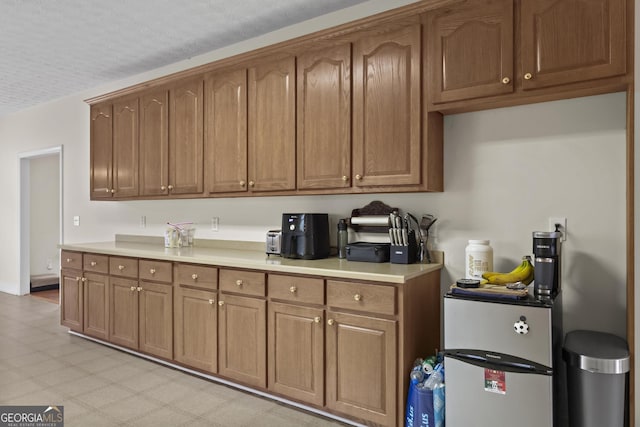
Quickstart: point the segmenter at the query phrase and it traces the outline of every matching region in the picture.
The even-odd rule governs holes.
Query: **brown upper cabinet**
[[[352,179],[351,174],[351,44],[344,45],[317,52],[305,53],[297,58],[297,189],[326,189],[350,187]]]
[[[203,79],[176,82],[170,89],[163,89],[143,95],[141,100],[140,163],[139,173],[142,196],[153,196],[176,194],[191,194],[202,193],[204,189],[203,166]]]
[[[237,70],[211,74],[205,78],[205,173],[206,184],[208,193],[232,192],[247,192],[247,72],[245,68]]]
[[[248,124],[249,151],[248,161],[249,191],[272,191],[295,190],[296,180],[296,164],[295,81],[295,57],[289,57],[281,60],[259,63],[249,69],[248,92]]]
[[[421,27],[417,24],[394,32],[366,37],[354,42],[353,69],[353,159],[354,185],[358,187],[412,185],[420,185],[422,179],[421,164]]]
[[[93,106],[91,110],[91,194],[92,198],[107,198],[130,197],[138,195],[138,177],[137,173],[138,159],[138,97]]]
[[[471,0],[439,9],[428,14],[426,23],[429,72],[427,77],[429,102],[435,104],[506,94],[516,91],[558,86],[620,75],[626,73],[626,33],[625,0],[523,0],[514,4],[513,0]],[[519,25],[515,25],[515,16],[520,16]],[[519,40],[521,49],[515,48]]]

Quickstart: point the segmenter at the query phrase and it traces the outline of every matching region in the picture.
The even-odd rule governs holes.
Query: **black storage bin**
[[[570,332],[566,335],[563,352],[563,357],[567,364],[567,380],[569,411],[569,427],[625,427],[626,382],[629,369],[629,351],[626,341],[614,335],[595,331],[578,330]]]

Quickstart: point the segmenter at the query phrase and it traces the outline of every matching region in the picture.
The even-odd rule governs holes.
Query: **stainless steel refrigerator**
[[[446,294],[444,301],[444,331],[446,396],[445,401],[446,427],[547,427],[565,425],[563,363],[561,359],[562,327],[561,295],[540,299],[531,295],[523,299],[494,299]]]

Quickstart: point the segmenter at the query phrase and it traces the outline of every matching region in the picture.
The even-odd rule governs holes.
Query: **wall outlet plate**
[[[549,231],[556,231],[556,224],[560,224],[559,231],[563,233],[562,234],[561,241],[564,241],[563,242],[567,240],[567,218],[565,217],[550,217],[548,221],[549,221]]]
[[[80,216],[73,216],[73,225],[75,226],[79,226],[80,224]]]
[[[219,217],[212,217],[211,222],[211,230],[216,232],[219,231]]]

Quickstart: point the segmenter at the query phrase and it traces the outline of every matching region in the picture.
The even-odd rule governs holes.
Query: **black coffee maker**
[[[286,258],[309,259],[313,259],[328,258],[330,249],[329,236],[329,227],[328,214],[310,213],[286,213],[282,215],[282,227],[281,256]]]
[[[561,274],[561,241],[562,233],[559,231],[551,232],[533,232],[533,250],[535,263],[534,270],[534,292],[536,295],[549,296],[554,295],[560,290]]]

